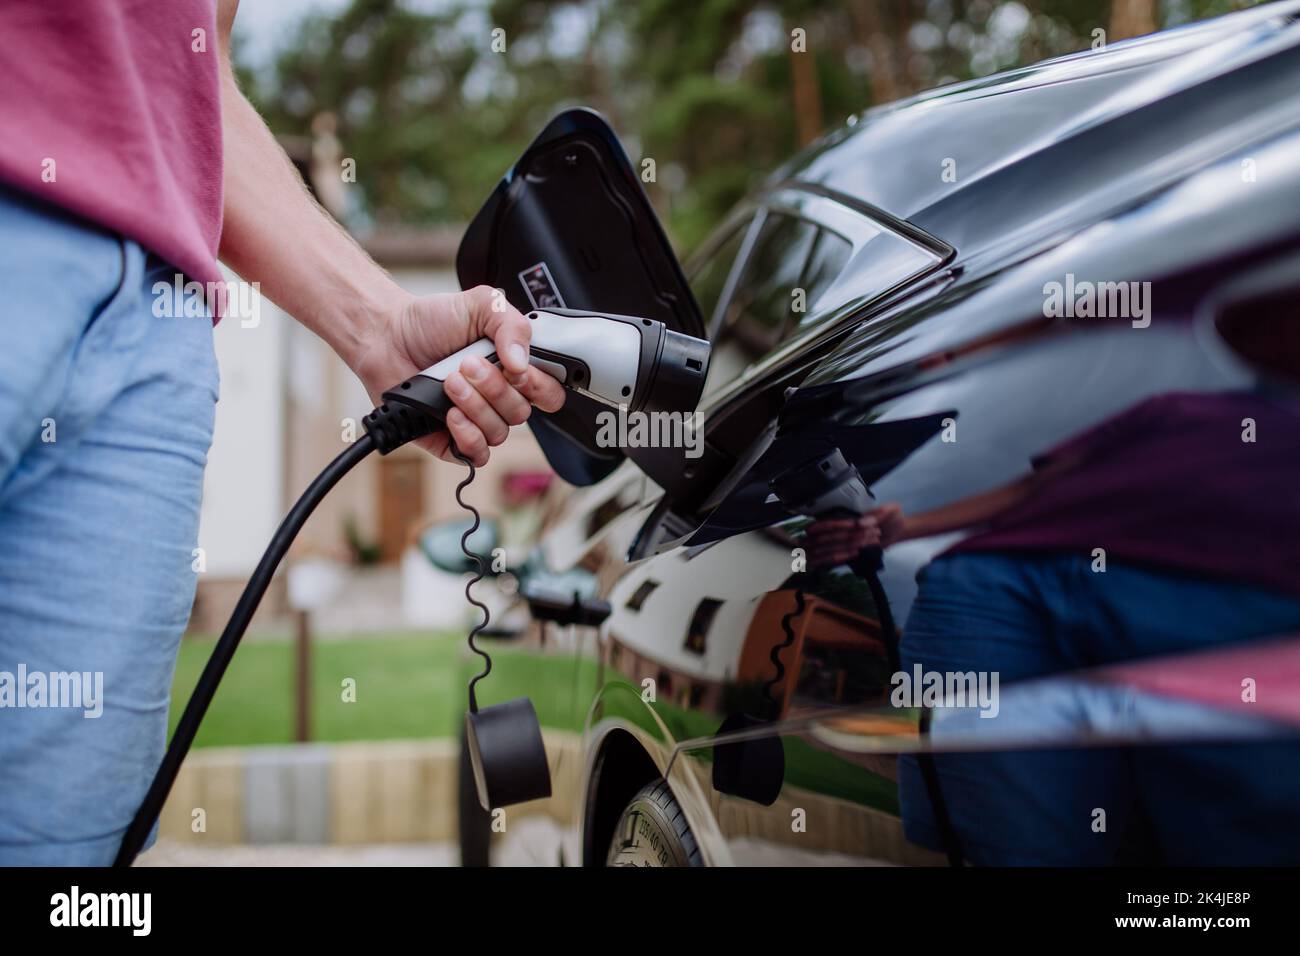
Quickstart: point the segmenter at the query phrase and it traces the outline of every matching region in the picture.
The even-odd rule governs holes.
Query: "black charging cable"
[[[462,497],[464,491],[476,478],[476,468],[471,460],[460,452],[453,442],[450,447],[453,455],[462,463],[467,466],[468,474],[455,488],[455,499],[460,506],[472,515],[472,524],[462,535],[460,543],[462,552],[476,563],[477,573],[466,582],[464,592],[467,603],[479,609],[482,615],[480,621],[470,629],[467,642],[471,651],[481,657],[484,662],[483,670],[470,680],[468,687],[468,708],[470,713],[478,713],[478,708],[475,687],[478,682],[488,676],[492,668],[491,656],[476,644],[476,638],[490,623],[491,617],[489,607],[472,595],[471,588],[485,577],[487,569],[482,555],[469,547],[469,538],[480,528],[481,516],[477,508]]]
[[[308,487],[288,513],[268,545],[241,596],[187,704],[159,768],[138,811],[128,827],[113,866],[129,867],[138,855],[160,813],[218,687],[278,567],[305,522],[332,488],[362,460],[374,451],[384,455],[413,440],[431,433],[442,424],[436,417],[402,406],[383,404],[362,419],[367,432],[333,460]],[[474,467],[452,444],[452,453],[471,468],[469,477],[456,489],[459,502],[461,489],[474,478]],[[475,528],[479,519],[475,511]]]

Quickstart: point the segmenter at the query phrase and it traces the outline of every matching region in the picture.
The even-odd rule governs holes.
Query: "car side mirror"
[[[753,463],[737,465],[737,472],[711,501],[712,509],[684,542],[685,546],[698,546],[787,520],[792,513],[772,491],[772,481],[788,471],[792,463],[824,461],[829,452],[837,451],[844,463],[854,466],[861,484],[867,488],[898,466],[907,457],[940,432],[946,419],[957,417],[954,409],[920,417],[855,425],[842,425],[826,422],[791,433],[781,433],[755,444]]]

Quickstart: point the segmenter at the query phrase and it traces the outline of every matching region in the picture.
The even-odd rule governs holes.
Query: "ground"
[[[211,867],[238,866],[272,867],[277,866],[378,866],[433,867],[459,865],[458,849],[453,843],[340,846],[312,846],[285,844],[254,846],[244,845],[213,848],[161,841],[140,857],[136,865],[154,867],[197,866]],[[544,816],[521,819],[492,847],[493,866],[558,866],[561,835],[559,825]]]

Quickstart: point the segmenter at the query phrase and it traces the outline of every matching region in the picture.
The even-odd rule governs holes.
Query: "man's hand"
[[[481,285],[464,293],[410,298],[389,315],[379,317],[369,334],[359,342],[355,359],[349,363],[377,405],[383,392],[481,337],[491,337],[502,365],[500,369],[477,357],[469,357],[444,383],[448,395],[458,406],[447,415],[447,428],[417,442],[443,459],[453,460],[448,441],[453,438],[462,453],[480,467],[488,461],[490,447],[504,443],[510,427],[527,421],[533,404],[545,411],[556,411],[564,404],[564,389],[557,380],[527,364],[532,325],[496,290]]]
[[[910,525],[900,506],[896,503],[887,503],[869,513],[868,517],[874,520],[879,530],[879,546],[884,549],[900,541],[912,536]]]
[[[230,59],[230,31],[238,0],[220,0],[218,19],[221,58],[225,199],[220,258],[249,282],[257,282],[272,301],[325,340],[361,379],[376,404],[383,392],[484,335],[494,339],[502,370],[472,357],[444,385],[457,407],[448,414],[448,432],[440,431],[418,443],[448,460],[450,438],[475,465],[486,464],[489,448],[505,441],[510,426],[524,422],[531,410],[530,402],[547,411],[557,410],[565,401],[562,385],[526,363],[532,326],[495,290],[482,286],[465,293],[415,298],[404,291],[311,198],[290,161],[255,110],[240,91]]]
[[[877,546],[885,548],[906,537],[906,520],[899,505],[889,503],[857,518],[817,520],[805,529],[807,561],[811,567],[831,567],[850,561],[866,548]]]

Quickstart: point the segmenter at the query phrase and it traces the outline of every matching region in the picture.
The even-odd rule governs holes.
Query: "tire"
[[[633,797],[619,818],[606,860],[606,866],[692,867],[705,864],[681,809],[665,782],[657,781],[648,784]]]

